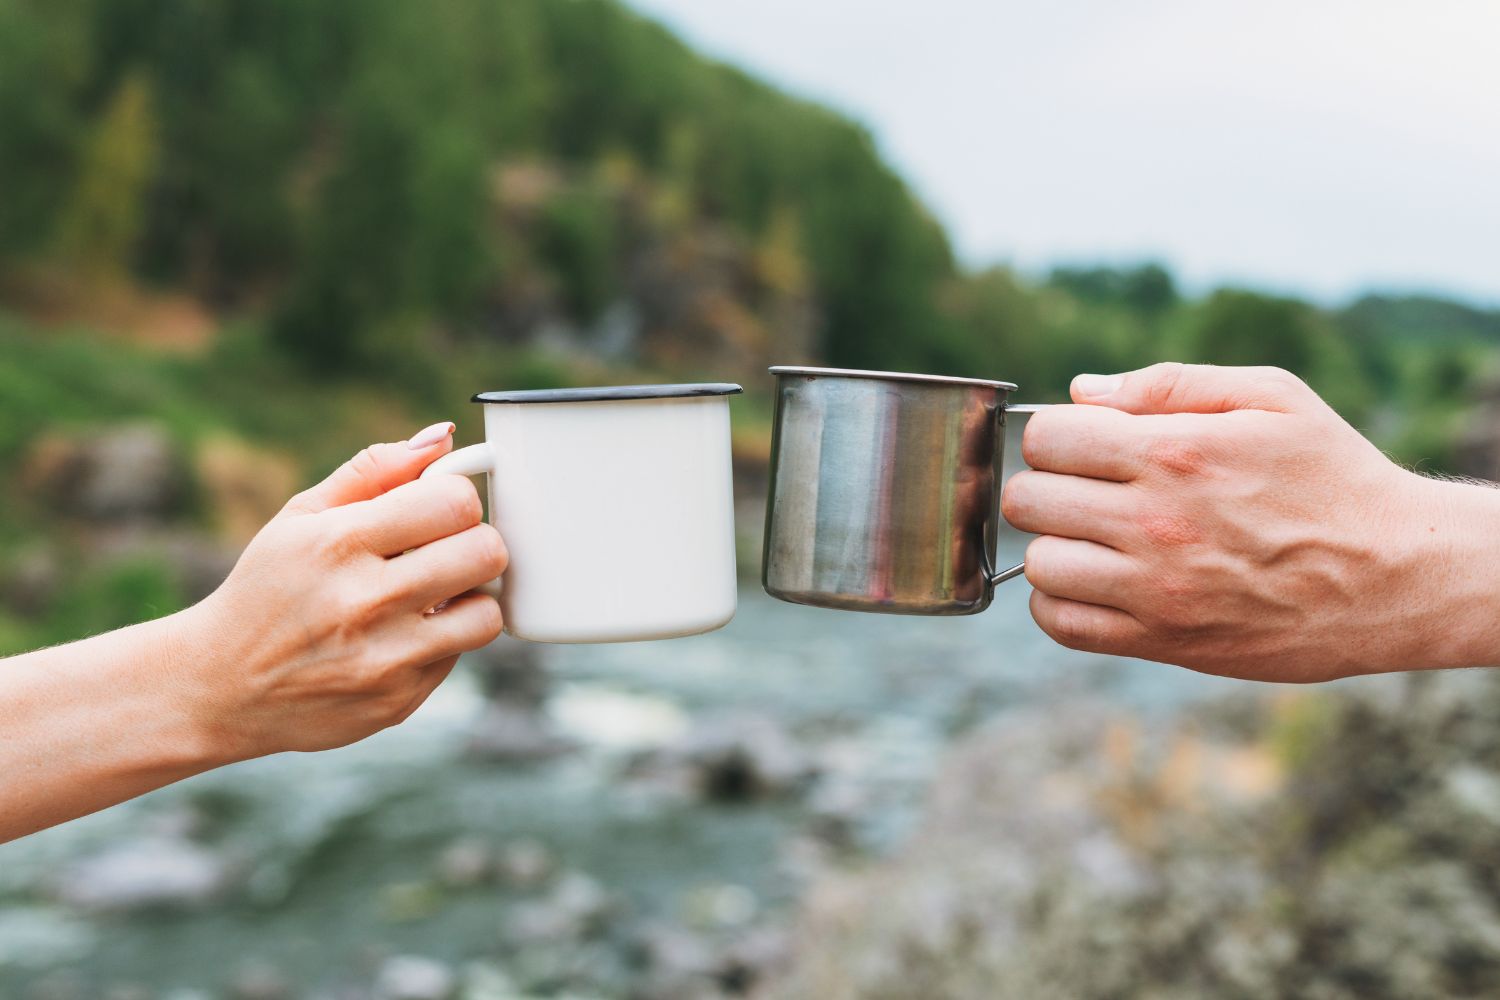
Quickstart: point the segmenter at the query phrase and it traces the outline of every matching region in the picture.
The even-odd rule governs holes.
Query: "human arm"
[[[252,541],[223,585],[204,601],[177,614],[66,645],[0,660],[0,842],[79,816],[213,767],[285,750],[315,750],[345,745],[402,720],[418,707],[451,670],[459,653],[492,641],[502,626],[495,600],[471,590],[503,572],[507,553],[497,532],[481,520],[482,508],[472,483],[455,475],[416,480],[422,469],[451,448],[450,424],[405,443],[373,445],[317,486],[294,498]]]
[[[1006,484],[1003,512],[1014,526],[1040,535],[1026,551],[1034,618],[1048,634],[1067,646],[1179,664],[1212,673],[1262,680],[1307,682],[1370,672],[1500,664],[1500,492],[1482,485],[1424,478],[1391,462],[1294,376],[1278,370],[1165,364],[1120,376],[1079,376],[1072,389],[1076,405],[1051,408],[1031,418],[1023,439],[1023,454],[1031,468]]]

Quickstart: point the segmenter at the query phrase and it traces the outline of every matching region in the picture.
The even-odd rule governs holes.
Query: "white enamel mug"
[[[725,625],[735,613],[737,580],[733,515],[729,395],[741,392],[739,385],[715,383],[489,392],[472,397],[484,405],[486,442],[455,451],[431,464],[422,475],[488,473],[490,519],[505,539],[511,558],[499,592],[507,632],[524,640],[561,643],[614,642],[671,638],[710,631]]]

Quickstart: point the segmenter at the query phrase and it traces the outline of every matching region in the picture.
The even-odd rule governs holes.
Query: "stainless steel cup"
[[[772,367],[777,382],[762,580],[768,594],[789,602],[836,609],[919,615],[961,615],[981,612],[991,603],[995,585],[1023,573],[1023,565],[995,571],[998,512],[1006,412],[1030,412],[1035,408],[1006,405],[1015,384],[978,379],[806,367]]]

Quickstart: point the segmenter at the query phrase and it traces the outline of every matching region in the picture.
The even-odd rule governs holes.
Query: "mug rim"
[[[967,377],[851,369],[799,366],[772,366],[767,370],[774,375],[799,375],[815,377],[838,377],[973,386],[978,386],[1015,391],[1019,387],[1015,384],[1003,381]]]
[[[654,384],[526,390],[504,390],[481,392],[470,398],[472,403],[512,403],[529,404],[720,396],[742,393],[741,385],[730,383],[686,383],[682,384]]]

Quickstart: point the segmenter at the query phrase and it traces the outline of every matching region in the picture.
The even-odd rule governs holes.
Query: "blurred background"
[[[0,560],[0,653],[24,651],[171,612],[216,587],[244,543],[287,497],[365,444],[455,418],[460,444],[478,438],[475,390],[671,380],[734,380],[742,613],[721,633],[607,648],[498,644],[474,656],[407,725],[340,752],[251,761],[0,848],[0,996],[27,1000],[858,997],[1484,996],[1500,990],[1500,687],[1483,672],[1342,682],[1313,691],[1242,684],[1056,648],[1030,622],[1019,583],[974,619],[920,620],[821,612],[770,602],[755,584],[770,419],[768,364],[807,362],[1014,379],[1026,400],[1063,400],[1070,376],[1173,360],[1289,367],[1398,460],[1434,473],[1500,477],[1500,132],[1499,14],[1485,3],[1187,4],[922,4],[569,0],[0,0]]]

